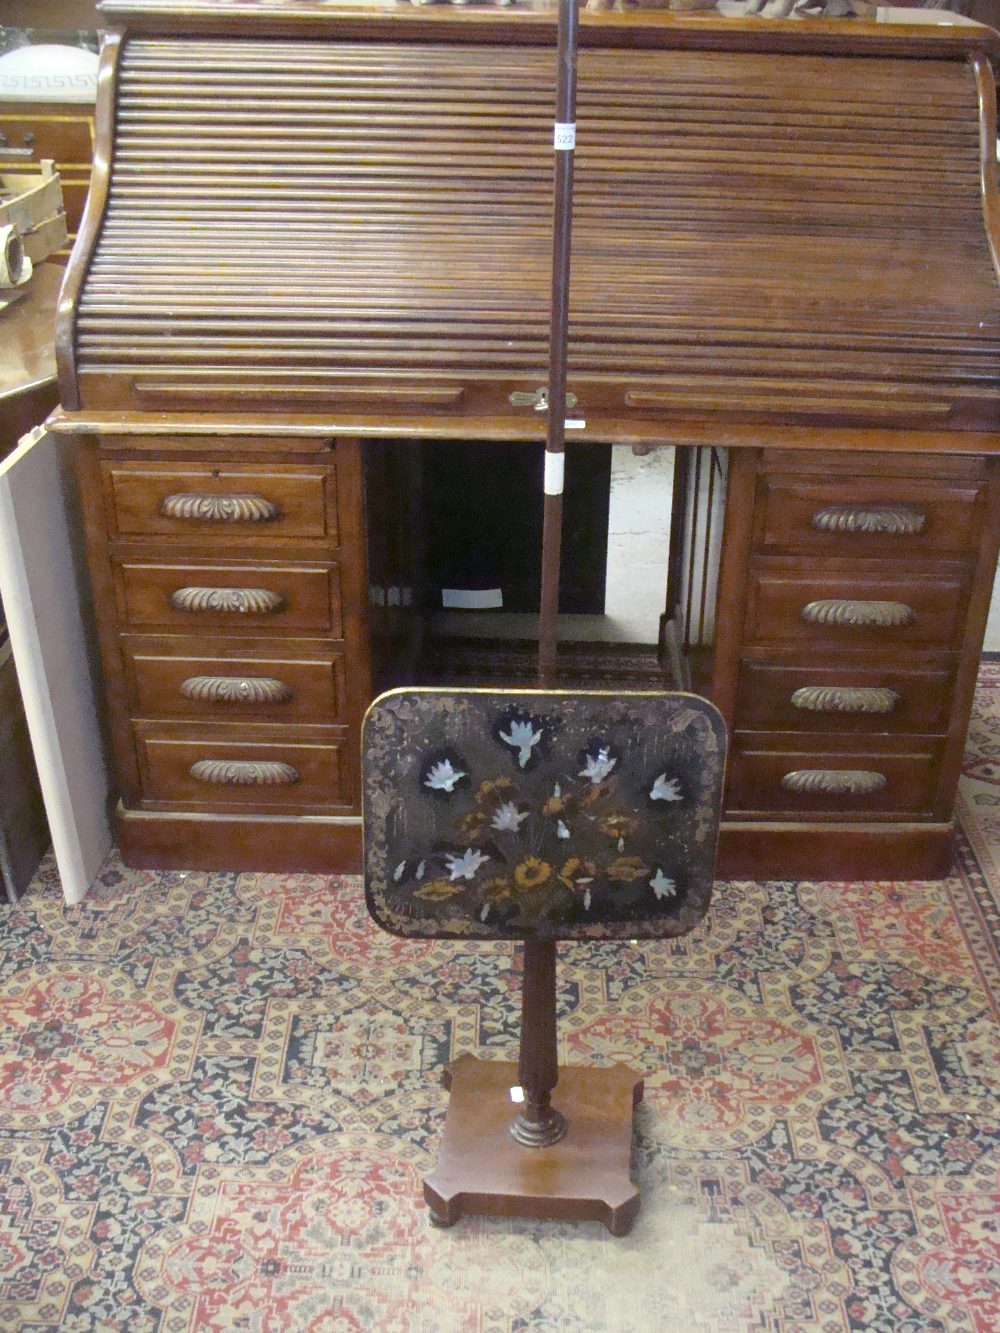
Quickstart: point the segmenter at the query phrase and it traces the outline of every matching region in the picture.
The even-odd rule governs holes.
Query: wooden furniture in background
[[[66,32],[62,44],[57,40],[13,47],[0,58],[0,161],[11,170],[30,168],[46,161],[53,162],[60,176],[69,239],[62,235],[56,259],[66,261],[80,222],[89,185],[94,145],[94,108],[97,58],[93,51],[65,43],[74,42],[80,34]],[[72,6],[67,6],[63,26],[68,27],[73,22]]]
[[[11,28],[51,30],[57,32],[72,30],[95,30],[100,22],[95,0],[7,0],[4,13],[5,24]]]
[[[59,257],[67,243],[67,229],[59,178],[51,160],[43,160],[38,169],[27,169],[23,166],[7,171],[0,154],[0,234],[4,237],[5,259],[0,277],[0,312],[27,294],[32,270],[44,261]]]
[[[58,401],[55,354],[55,313],[64,270],[54,263],[46,263],[39,266],[33,275],[25,296],[6,310],[0,323],[0,428],[2,432],[0,456],[5,457],[15,448],[19,439],[31,429],[42,422]]]
[[[23,150],[25,160],[38,163],[45,159],[53,159],[60,177],[69,239],[55,257],[66,262],[78,231],[89,186],[93,143],[94,116],[92,107],[55,103],[27,103],[0,100],[0,161],[8,148]]]
[[[97,123],[98,169],[62,305],[60,410],[51,426],[76,435],[119,783],[118,832],[126,858],[146,865],[355,869],[360,845],[357,750],[360,715],[378,684],[414,678],[401,652],[420,592],[401,532],[407,440],[542,441],[548,304],[554,20],[551,14],[395,7],[341,12],[307,0],[294,8],[109,0]],[[569,361],[574,451],[590,442],[716,448],[731,462],[706,681],[736,737],[722,832],[721,871],[746,876],[909,878],[943,873],[950,861],[952,800],[997,551],[1000,367],[994,34],[986,30],[589,13],[582,15]]]

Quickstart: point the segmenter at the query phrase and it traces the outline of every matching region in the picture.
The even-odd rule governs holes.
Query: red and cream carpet
[[[462,1049],[515,1057],[517,980],[507,946],[400,943],[369,924],[358,880],[295,876],[131,872],[110,862],[84,906],[65,907],[49,867],[20,904],[0,911],[0,1330],[159,1333],[244,1329],[256,1333],[636,1333],[993,1333],[1000,1321],[1000,827],[1000,663],[984,665],[960,802],[966,835],[952,879],[927,884],[722,883],[705,926],[673,944],[561,948],[561,1040],[566,1061],[631,1062],[646,1072],[646,1101],[638,1112],[636,1164],[644,1206],[632,1235],[615,1241],[598,1225],[467,1219],[448,1232],[429,1228],[419,1183],[432,1164],[445,1110],[440,1068]]]

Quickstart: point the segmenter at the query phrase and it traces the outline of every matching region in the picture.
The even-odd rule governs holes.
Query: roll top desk
[[[94,184],[63,294],[59,336],[61,400],[52,428],[75,433],[119,787],[118,833],[126,859],[143,865],[352,870],[359,860],[358,725],[373,692],[416,669],[403,650],[413,578],[417,441],[542,441],[550,260],[554,14],[511,10],[111,0],[106,4]],[[709,694],[732,732],[720,872],[734,876],[910,878],[943,874],[950,862],[952,809],[997,553],[1000,362],[995,90],[989,62],[1000,39],[987,29],[689,18],[634,12],[582,15],[569,361],[576,451],[596,442],[679,448],[684,478],[706,461],[717,477],[721,538],[697,552],[690,492],[675,496],[672,600]]]

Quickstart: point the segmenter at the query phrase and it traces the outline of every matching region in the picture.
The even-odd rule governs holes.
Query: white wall
[[[668,544],[673,484],[674,449],[661,447],[638,457],[629,446],[613,446],[612,455],[606,595],[605,610],[612,623],[608,628],[608,636],[631,642],[656,643],[659,632],[659,618],[665,607]]]
[[[1000,569],[998,571],[994,587],[993,597],[986,630],[984,645],[984,651],[1000,651]]]

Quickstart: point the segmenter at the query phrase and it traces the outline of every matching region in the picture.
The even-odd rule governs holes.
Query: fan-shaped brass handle
[[[276,761],[255,761],[207,759],[194,762],[189,771],[191,776],[198,781],[217,785],[232,786],[278,786],[295,784],[299,779],[299,774],[291,765]]]
[[[889,503],[877,505],[839,504],[824,507],[811,516],[811,527],[823,532],[897,536],[916,535],[923,531],[926,523],[926,514],[911,505]]]
[[[826,626],[857,628],[895,628],[910,625],[917,619],[915,609],[903,603],[885,600],[828,598],[809,602],[801,610],[801,616],[807,623]]]
[[[246,522],[255,523],[275,521],[281,514],[277,504],[256,493],[219,494],[196,492],[184,492],[168,495],[162,499],[159,506],[161,514],[167,517],[180,520],[212,522]]]
[[[813,794],[830,796],[859,795],[868,795],[884,790],[887,784],[887,777],[879,771],[860,770],[804,769],[786,773],[779,784],[783,790],[796,794]]]
[[[229,614],[273,614],[283,609],[285,605],[284,595],[269,589],[188,586],[177,589],[170,595],[170,605],[176,610],[194,613],[219,612]]]
[[[901,696],[893,689],[886,687],[847,687],[812,685],[797,688],[791,696],[791,703],[795,708],[806,711],[825,713],[889,714],[897,707]]]
[[[284,682],[277,678],[244,676],[219,676],[201,675],[187,678],[180,684],[180,692],[185,698],[200,702],[250,704],[277,704],[287,702],[293,698],[293,690]]]

